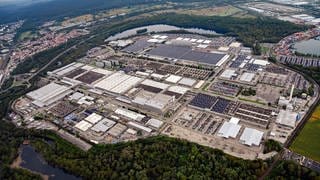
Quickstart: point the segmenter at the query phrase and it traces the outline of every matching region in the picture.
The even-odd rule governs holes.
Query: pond
[[[63,170],[59,168],[54,167],[48,164],[39,153],[37,153],[33,147],[29,145],[22,145],[20,154],[21,160],[20,167],[24,168],[36,173],[49,177],[49,180],[79,180],[81,179],[73,175],[67,173]]]
[[[175,26],[160,24],[156,25],[152,25],[140,27],[124,31],[120,33],[113,35],[115,36],[111,36],[106,40],[109,41],[125,38],[135,35],[137,35],[137,31],[140,30],[146,29],[147,31],[145,32],[163,32],[174,31],[183,30],[192,33],[212,35],[220,35],[214,31],[197,28],[183,28]]]
[[[298,52],[304,54],[308,54],[313,55],[320,56],[320,39],[319,37],[317,38],[311,39],[298,42],[294,44],[293,48]]]

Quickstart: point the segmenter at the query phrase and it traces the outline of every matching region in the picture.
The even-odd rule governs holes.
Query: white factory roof
[[[137,121],[141,121],[145,116],[145,115],[140,114],[133,111],[128,110],[123,108],[120,108],[116,109],[115,113],[119,115],[121,115],[129,119]]]
[[[151,118],[153,119],[147,120],[149,121],[145,124],[151,126],[158,129],[159,128],[163,125],[163,121],[162,121],[155,119]]]
[[[191,39],[190,41],[192,42],[196,42],[198,40],[196,39]]]
[[[168,91],[174,92],[180,94],[184,94],[190,89],[185,87],[179,86],[172,86],[168,88]]]
[[[230,79],[232,77],[237,76],[236,71],[237,70],[230,69],[226,69],[220,76],[220,77]]]
[[[255,75],[255,73],[250,73],[246,72],[242,74],[240,78],[240,81],[250,82],[254,79]]]
[[[68,99],[72,101],[73,100],[78,100],[86,95],[83,95],[85,94],[78,92],[73,93],[72,95],[70,95]]]
[[[179,84],[191,87],[197,82],[195,79],[187,78],[183,78],[179,81],[178,85]]]
[[[92,124],[86,121],[83,120],[81,121],[74,126],[82,131],[87,131],[91,126],[92,128]]]
[[[160,40],[156,39],[150,39],[146,41],[152,43],[156,43]]]
[[[92,71],[91,70],[95,69],[95,67],[87,65],[84,66],[80,68],[86,70],[88,71]]]
[[[218,50],[221,51],[227,51],[231,48],[223,46],[221,47],[219,47]]]
[[[255,129],[249,128],[245,128],[245,129],[242,134],[240,138],[240,143],[250,146],[254,145],[259,146],[261,142],[263,136],[263,132],[260,131]]]
[[[202,43],[208,44],[211,43],[211,40],[206,40]]]
[[[233,42],[228,46],[231,47],[236,47],[236,48],[241,46],[241,43],[237,42]]]
[[[165,75],[154,73],[153,74],[152,72],[151,77],[158,79],[162,79],[166,76]]]
[[[101,120],[103,117],[102,116],[95,113],[92,113],[92,114],[85,118],[85,120],[91,123],[92,124],[94,124]]]
[[[105,132],[115,125],[116,123],[117,122],[104,118],[106,119],[104,119],[100,121],[90,129],[92,130],[99,133],[101,132]]]
[[[130,128],[129,129],[128,128],[126,132],[130,134],[135,135],[137,134],[137,131]]]
[[[183,78],[180,76],[174,75],[170,75],[169,77],[164,80],[171,83],[176,83]]]
[[[111,128],[108,132],[108,134],[113,135],[111,136],[117,137],[127,129],[127,127],[125,125],[118,123],[116,125]]]
[[[152,98],[145,102],[145,105],[162,111],[170,102],[174,100],[172,96],[170,96],[163,94],[158,94],[156,95]]]
[[[69,87],[68,87],[54,83],[51,83],[41,88],[31,92],[27,94],[27,97],[32,98],[30,99],[35,100],[32,103],[40,107],[46,106],[51,104],[63,98],[72,92]]]
[[[150,86],[155,87],[161,89],[166,89],[170,86],[168,84],[162,83],[155,81],[147,79],[142,82],[141,83],[141,84]]]
[[[149,128],[141,125],[133,122],[129,122],[128,125],[134,128],[148,132],[148,133],[152,132],[152,129]]]
[[[183,40],[183,38],[182,37],[178,37],[178,38],[175,39],[177,40]]]
[[[271,63],[267,62],[269,61],[263,60],[257,60],[259,59],[255,60],[254,59],[253,64],[264,66],[265,66]]]
[[[160,37],[160,35],[153,35],[152,38],[156,38],[155,39]]]
[[[241,128],[241,126],[237,124],[230,122],[224,122],[218,133],[218,136],[226,138],[236,138],[236,137],[239,132]]]
[[[208,45],[206,44],[200,44],[196,47],[199,48],[203,48],[203,49],[208,47]]]
[[[205,82],[204,80],[200,80],[194,87],[195,89],[199,89]]]
[[[136,75],[141,76],[147,77],[151,74],[150,73],[138,71],[137,70]]]
[[[165,35],[164,35],[157,38],[161,39],[165,39],[169,37]]]
[[[280,110],[280,111],[276,120],[276,123],[287,126],[294,128],[296,123],[298,113],[287,110]]]
[[[125,73],[119,72],[117,72],[104,79],[94,85],[95,87],[108,91],[121,94],[132,88],[134,86],[143,79],[136,77],[124,74]]]
[[[129,77],[126,81],[119,84],[110,90],[112,92],[116,93],[121,94],[127,91],[133,87],[143,79],[136,77],[132,76],[130,77]]]
[[[205,40],[202,39],[200,39],[195,42],[200,43],[201,43]]]
[[[238,124],[240,121],[240,119],[235,117],[230,117],[232,118],[228,121],[231,123]]]
[[[79,63],[72,63],[65,66],[60,68],[53,71],[53,73],[59,76],[61,76],[78,68],[84,65],[85,64]]]
[[[113,71],[110,71],[105,69],[97,68],[98,69],[94,69],[91,71],[105,75],[109,75],[113,73]]]

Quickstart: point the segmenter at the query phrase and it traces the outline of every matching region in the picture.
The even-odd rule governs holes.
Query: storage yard
[[[303,116],[306,108],[313,102],[314,97],[305,91],[312,86],[304,77],[294,72],[279,67],[265,60],[239,53],[248,49],[231,37],[207,37],[190,34],[147,34],[124,40],[106,42],[105,46],[95,48],[89,51],[86,56],[75,62],[50,72],[45,79],[47,84],[29,93],[15,102],[15,108],[19,113],[26,124],[36,122],[40,119],[57,125],[75,137],[79,136],[90,144],[113,143],[133,140],[161,134],[184,139],[222,150],[233,155],[252,160],[261,156],[266,139],[275,139],[284,143]]]

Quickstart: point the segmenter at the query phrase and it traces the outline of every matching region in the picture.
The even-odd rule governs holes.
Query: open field
[[[189,14],[196,15],[213,16],[230,16],[240,12],[242,12],[242,10],[232,6],[224,6],[220,7],[213,7],[207,8],[195,9],[185,10],[178,13]]]
[[[36,38],[37,36],[37,34],[31,31],[25,31],[27,32],[23,32],[19,37],[20,42],[21,41],[29,39]]]
[[[299,154],[304,155],[311,158],[316,161],[320,162],[320,150],[319,152],[320,146],[319,140],[320,138],[320,104],[316,109],[312,116],[308,121],[303,129],[299,135],[293,143],[290,148],[292,150]]]

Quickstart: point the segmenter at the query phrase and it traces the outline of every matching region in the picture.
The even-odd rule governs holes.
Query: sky
[[[13,5],[18,6],[25,6],[30,5],[36,3],[50,1],[52,0],[0,0],[0,7],[3,6]]]

